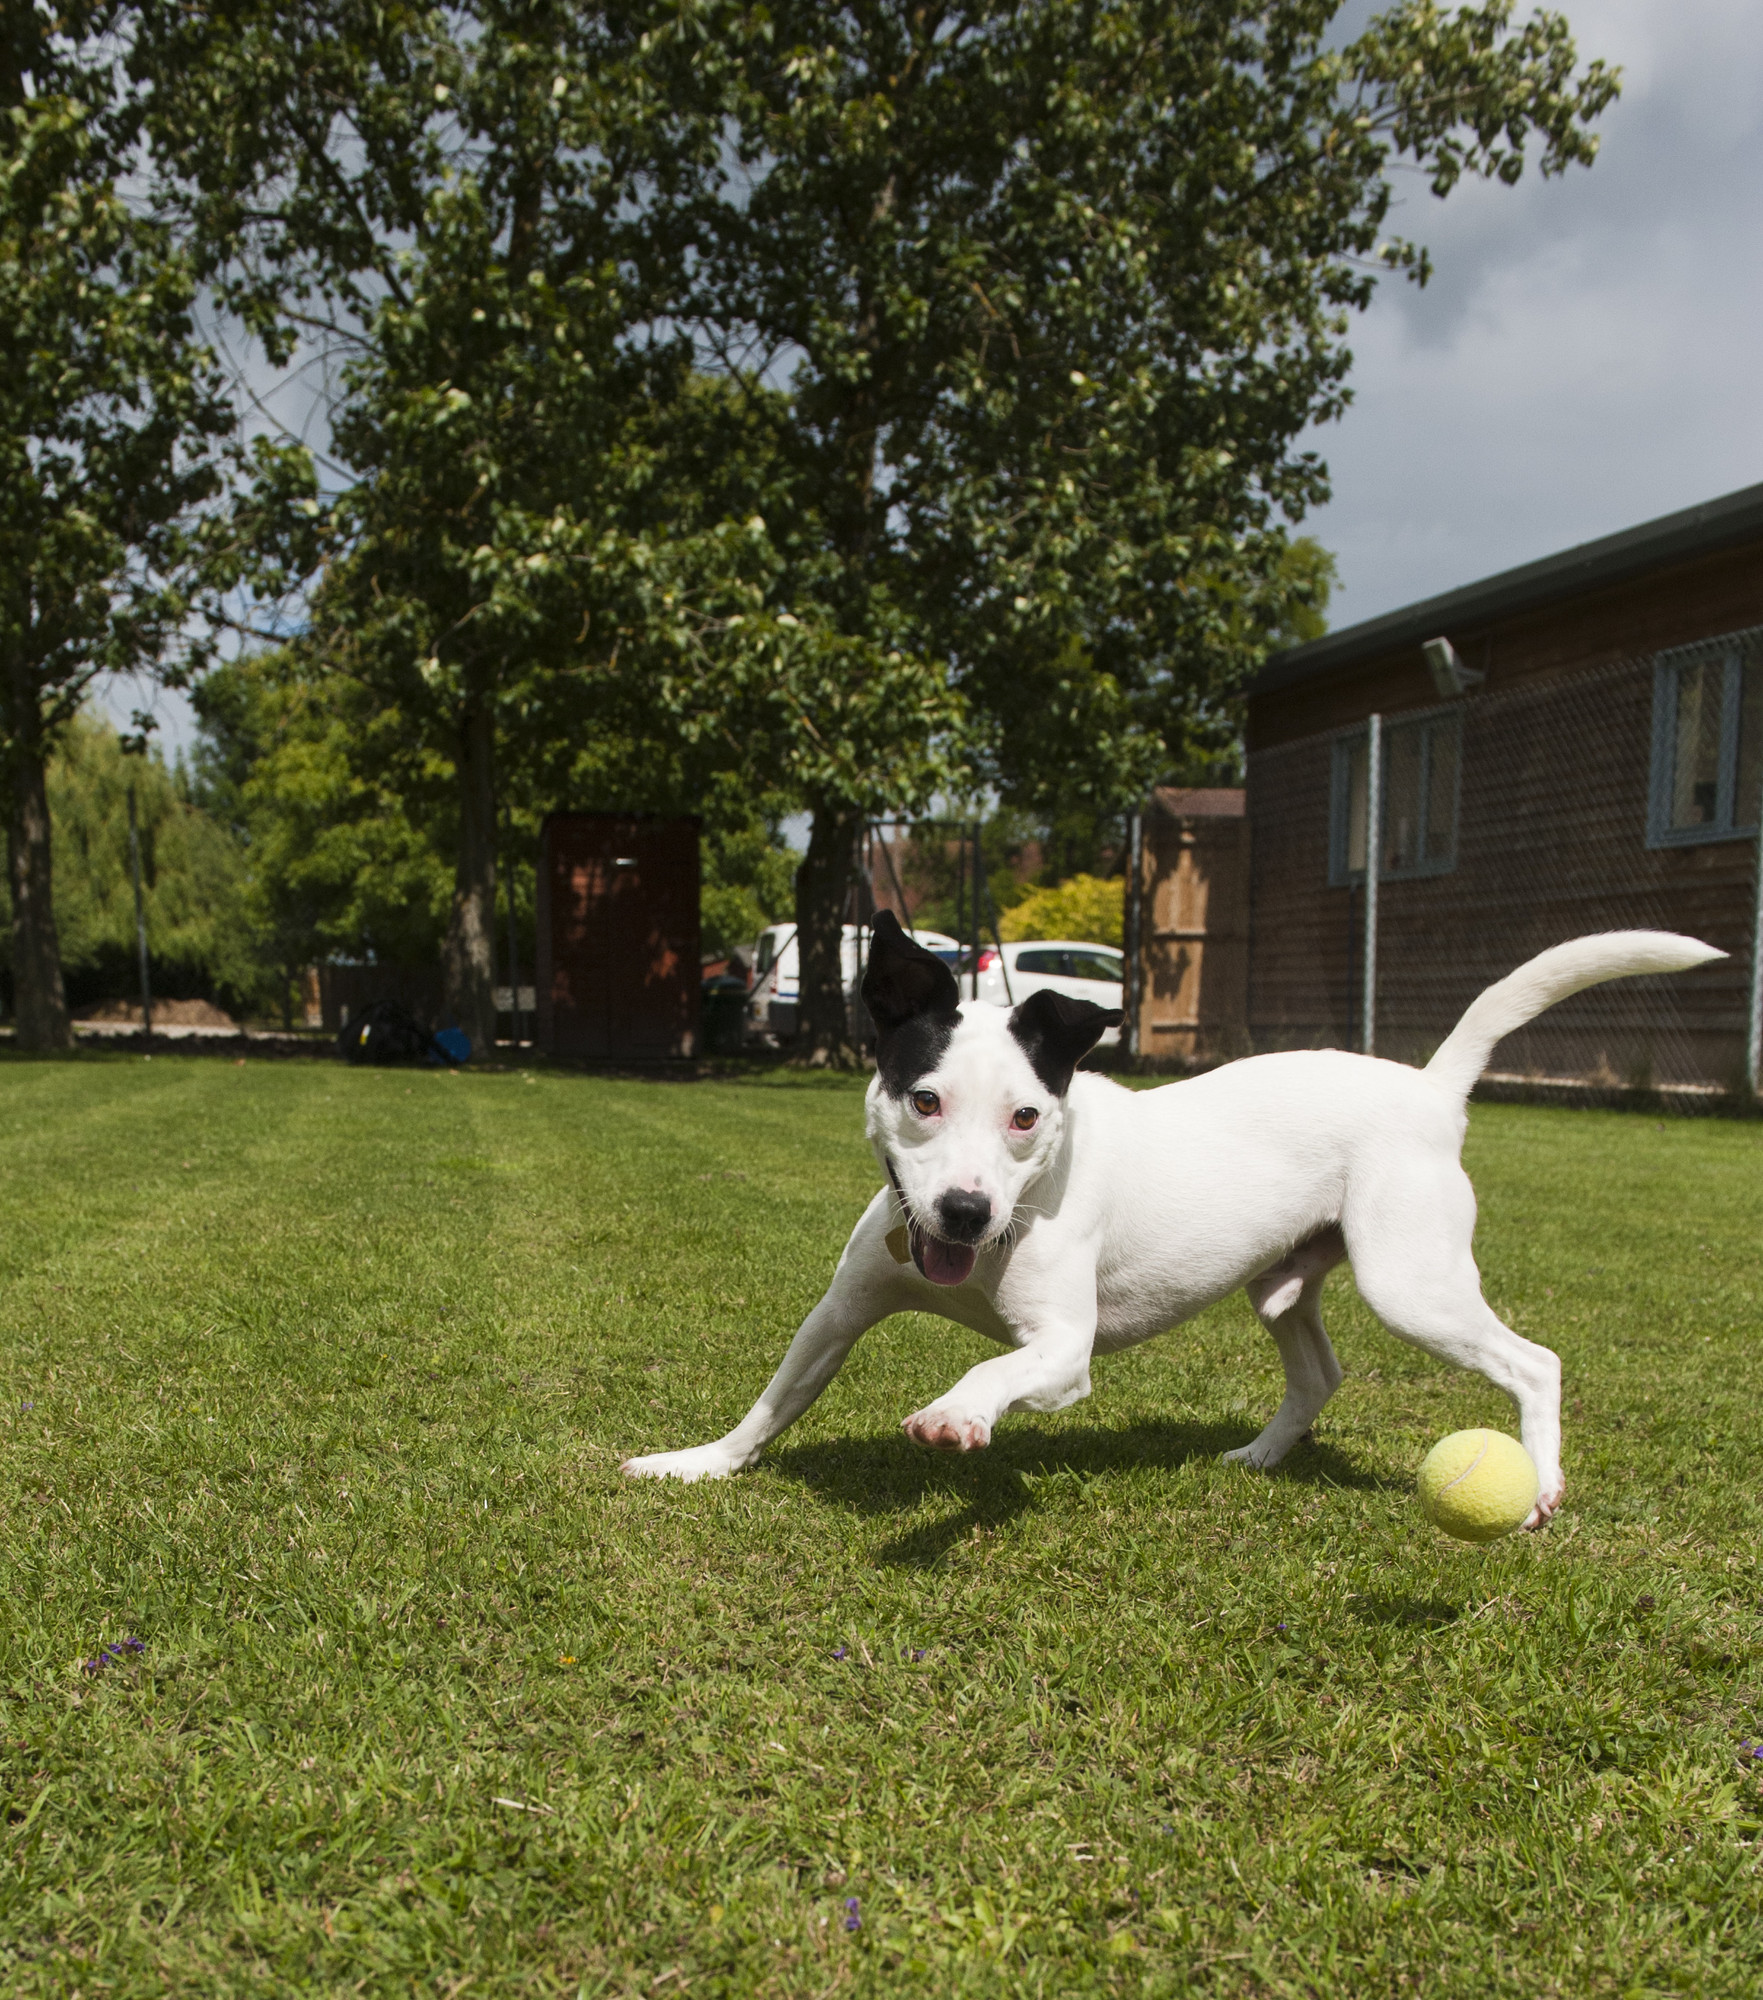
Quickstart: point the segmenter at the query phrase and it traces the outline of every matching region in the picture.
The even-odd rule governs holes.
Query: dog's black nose
[[[975,1242],[983,1235],[993,1212],[989,1198],[983,1192],[958,1190],[945,1191],[938,1199],[937,1207],[939,1218],[947,1235],[956,1241]]]

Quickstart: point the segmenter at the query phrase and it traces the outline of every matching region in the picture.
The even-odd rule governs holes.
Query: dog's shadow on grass
[[[924,1452],[901,1437],[850,1438],[774,1451],[766,1460],[772,1471],[853,1512],[871,1516],[911,1512],[931,1493],[951,1493],[966,1502],[959,1512],[909,1530],[883,1545],[876,1558],[884,1564],[929,1568],[977,1532],[995,1532],[1036,1506],[1042,1494],[1076,1493],[1105,1501],[1109,1474],[1147,1467],[1173,1470],[1195,1459],[1212,1460],[1249,1442],[1255,1431],[1240,1423],[1152,1420],[1115,1428],[1072,1428],[1049,1435],[1027,1430],[1004,1431],[985,1452],[968,1456]],[[1306,1439],[1272,1475],[1235,1467],[1245,1477],[1380,1491],[1390,1483],[1358,1466],[1333,1447]]]

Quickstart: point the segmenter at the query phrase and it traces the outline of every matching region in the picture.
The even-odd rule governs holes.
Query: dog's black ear
[[[1093,1004],[1042,988],[1013,1009],[1009,1025],[1040,1081],[1056,1095],[1066,1095],[1077,1063],[1106,1029],[1120,1024],[1124,1017],[1121,1009],[1104,1009]]]
[[[908,936],[891,911],[880,910],[873,919],[869,957],[860,991],[882,1040],[914,1018],[926,1013],[954,1015],[959,1005],[959,985],[947,964]]]

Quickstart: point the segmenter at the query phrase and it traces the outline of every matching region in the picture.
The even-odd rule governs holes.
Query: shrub
[[[1036,888],[1001,915],[1000,934],[1006,943],[1052,937],[1122,946],[1124,931],[1124,880],[1079,874],[1056,886]]]

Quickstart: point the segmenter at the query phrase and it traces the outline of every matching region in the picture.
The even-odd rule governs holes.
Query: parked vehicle
[[[799,999],[799,959],[795,924],[772,925],[760,934],[755,951],[753,983],[746,1006],[746,1038],[749,1045],[774,1046],[789,1041],[796,1033]],[[844,925],[841,947],[841,971],[848,1009],[852,1011],[853,1031],[857,1031],[857,990],[867,950],[867,927]],[[958,941],[940,933],[920,929],[912,933],[917,942],[954,965],[962,950]]]
[[[1001,1006],[1018,1004],[1038,990],[1048,989],[1107,1008],[1124,1007],[1124,955],[1114,948],[1085,941],[1035,940],[981,947],[977,964],[977,998]],[[971,950],[961,956],[956,970],[964,1000],[973,989],[973,955]],[[1103,1033],[1097,1046],[1115,1046],[1119,1040],[1119,1030],[1111,1028]]]

